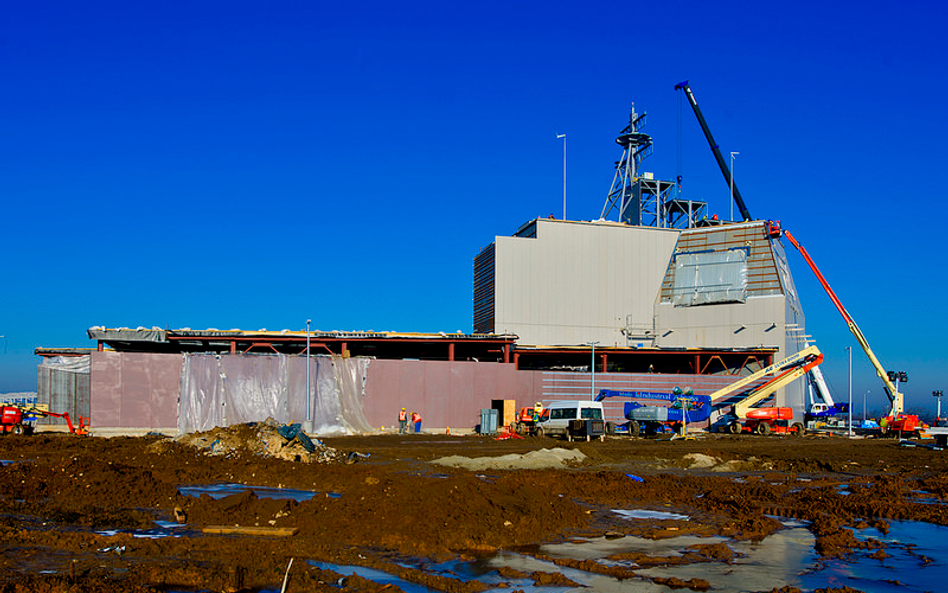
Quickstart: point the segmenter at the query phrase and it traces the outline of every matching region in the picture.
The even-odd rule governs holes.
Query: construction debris
[[[234,425],[224,428],[217,427],[209,431],[187,434],[176,437],[173,441],[203,450],[204,455],[230,457],[244,455],[253,455],[306,463],[321,463],[346,462],[348,453],[326,446],[320,441],[309,437],[303,432],[299,424],[283,425],[270,418],[263,422],[254,422]],[[167,441],[159,441],[152,446],[159,450],[167,447]]]

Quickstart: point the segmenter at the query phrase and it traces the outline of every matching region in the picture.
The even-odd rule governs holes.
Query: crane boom
[[[867,340],[826,280],[806,250],[789,231],[784,229],[783,233],[794,247],[800,252],[816,276],[829,297],[846,322],[849,329],[869,359],[877,375],[882,381],[885,392],[891,403],[890,417],[897,418],[904,410],[904,400],[903,396],[889,378],[882,365],[871,349]]]
[[[753,219],[743,200],[737,187],[734,183],[732,176],[716,142],[700,109],[689,86],[688,81],[684,81],[674,86],[676,90],[681,90],[685,93],[702,129],[717,162],[728,184],[733,190],[733,198],[739,210],[744,221],[747,222]]]
[[[814,359],[818,359],[817,365],[822,361],[822,354],[816,346],[808,346],[808,347],[788,357],[770,365],[742,379],[724,387],[710,394],[710,399],[714,402],[762,378],[767,375],[798,367]]]
[[[813,358],[804,359],[805,363],[786,370],[772,380],[752,391],[749,395],[733,406],[733,412],[736,417],[742,419],[747,417],[748,410],[781,388],[791,383],[819,365],[824,357],[820,354]]]

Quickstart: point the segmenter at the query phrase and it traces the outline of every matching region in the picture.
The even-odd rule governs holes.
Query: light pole
[[[932,392],[933,396],[937,398],[937,409],[936,422],[936,426],[940,424],[941,414],[941,399],[943,395],[942,390],[936,390]]]
[[[595,346],[601,342],[590,342],[587,344],[591,346],[591,399],[595,400],[596,396],[595,383]]]
[[[849,355],[849,395],[848,418],[848,435],[852,437],[852,347],[845,347]]]
[[[734,184],[733,177],[734,160],[735,156],[739,155],[739,152],[735,151],[730,153],[730,163],[731,167],[730,174],[730,221],[734,222],[733,221],[733,207],[734,201],[733,188]]]
[[[310,329],[311,319],[306,319],[306,392],[305,396],[306,406],[306,411],[307,429],[312,430],[311,424],[312,422],[311,405],[311,399],[310,354]]]
[[[563,220],[566,220],[567,214],[567,138],[566,133],[556,135],[556,139],[563,138]]]

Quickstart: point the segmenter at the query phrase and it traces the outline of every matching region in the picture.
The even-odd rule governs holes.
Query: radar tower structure
[[[688,228],[694,226],[699,217],[706,213],[706,203],[673,199],[673,192],[676,186],[674,182],[654,179],[652,173],[639,173],[643,160],[652,153],[652,138],[641,130],[646,122],[646,113],[637,114],[633,102],[628,125],[620,132],[615,141],[623,148],[622,158],[615,164],[615,174],[600,217],[605,219],[617,211],[619,221],[632,225],[666,228]]]

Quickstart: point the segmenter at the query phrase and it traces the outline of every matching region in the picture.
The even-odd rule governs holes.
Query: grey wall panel
[[[495,331],[517,334],[522,344],[545,345],[577,344],[591,341],[622,346],[642,342],[644,337],[629,341],[622,332],[628,323],[644,328],[652,328],[652,308],[658,296],[667,265],[679,234],[677,230],[627,226],[610,223],[584,223],[539,219],[535,238],[497,237],[495,244],[497,289],[495,295]]]

